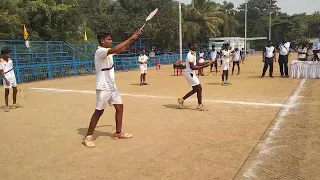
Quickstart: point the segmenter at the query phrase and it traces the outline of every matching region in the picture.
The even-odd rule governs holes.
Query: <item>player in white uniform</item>
[[[185,97],[179,98],[178,99],[178,103],[182,109],[183,107],[184,101],[195,93],[197,93],[198,104],[197,109],[197,110],[201,111],[205,110],[202,103],[202,87],[198,78],[197,78],[195,70],[198,70],[207,67],[213,63],[213,61],[201,63],[197,63],[196,52],[195,53],[197,46],[195,43],[188,43],[188,46],[190,50],[188,54],[187,53],[186,63],[185,76],[188,82],[188,83],[192,88],[193,89],[184,96]]]
[[[92,136],[95,128],[100,118],[103,113],[105,108],[108,104],[115,107],[116,111],[115,117],[116,123],[116,131],[113,137],[114,139],[127,138],[131,138],[133,134],[129,134],[122,132],[123,105],[122,100],[119,93],[115,83],[115,79],[113,58],[113,54],[121,52],[128,48],[131,42],[136,39],[140,34],[140,30],[136,30],[130,38],[113,48],[111,48],[112,44],[112,40],[109,33],[99,33],[97,37],[100,47],[96,50],[95,55],[96,81],[96,108],[94,113],[92,116],[86,136],[83,139],[83,143],[88,147],[96,147]]]
[[[139,65],[141,74],[140,77],[140,86],[147,85],[149,84],[147,83],[146,82],[146,76],[147,68],[147,64],[150,59],[151,58],[148,58],[145,54],[145,49],[142,49],[141,54],[139,57]]]
[[[238,72],[237,75],[240,75],[240,65],[241,53],[240,49],[236,48],[235,49],[233,52],[233,61],[232,74],[233,77],[234,73],[234,68],[236,64],[238,68]]]
[[[18,108],[21,107],[16,101],[17,93],[17,86],[16,77],[13,68],[13,62],[9,57],[9,51],[7,50],[1,50],[1,53],[2,57],[0,60],[0,73],[3,79],[3,85],[5,89],[5,106],[4,110],[5,112],[9,112],[8,98],[9,94],[9,89],[12,88],[13,90],[13,102],[12,109]]]
[[[222,78],[222,84],[220,85],[227,86],[229,84],[228,79],[228,73],[230,64],[231,52],[229,49],[229,45],[230,46],[227,42],[226,44],[224,44],[222,48],[221,55],[220,54],[222,61],[222,71],[223,69]]]
[[[215,66],[216,75],[218,76],[218,64],[217,66],[218,62],[217,60],[219,56],[218,53],[219,52],[215,49],[215,45],[212,45],[212,49],[209,53],[209,58],[211,61],[215,61],[213,62],[215,63],[211,64],[210,73],[213,72],[213,66]]]

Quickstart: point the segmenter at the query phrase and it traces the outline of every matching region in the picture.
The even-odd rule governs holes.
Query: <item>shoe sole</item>
[[[113,137],[114,140],[127,139],[131,139],[132,137],[133,136],[129,137],[123,137],[117,138],[119,137]]]
[[[86,142],[82,142],[82,144],[88,148],[94,148],[95,146],[96,145],[92,146],[88,146],[84,143]]]

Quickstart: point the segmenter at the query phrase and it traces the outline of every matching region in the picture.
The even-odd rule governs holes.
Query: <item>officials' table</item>
[[[290,77],[295,78],[300,78],[315,79],[319,79],[320,77],[320,62],[318,61],[302,61],[294,60],[293,62],[292,60],[290,67],[291,65],[290,72]]]

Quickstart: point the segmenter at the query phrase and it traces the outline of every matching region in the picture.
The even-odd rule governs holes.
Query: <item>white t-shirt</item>
[[[222,52],[223,56],[221,56],[221,60],[223,61],[230,62],[231,51],[229,50],[222,50]]]
[[[11,79],[15,78],[15,74],[13,68],[13,62],[9,57],[8,62],[1,58],[0,61],[0,70],[3,70],[4,75],[7,79]]]
[[[291,45],[291,43],[289,42],[287,42],[283,44],[282,43],[279,45],[280,55],[288,55],[290,51]]]
[[[274,56],[274,52],[275,48],[273,46],[267,47],[266,45],[264,54],[266,58],[272,58]]]
[[[106,48],[100,47],[96,50],[95,55],[95,59],[96,79],[96,89],[99,90],[108,90],[113,91],[111,90],[116,90],[114,68],[113,68],[110,70],[102,71],[103,68],[108,68],[112,67],[113,63],[113,54],[109,55],[107,55],[107,53],[110,48]]]
[[[204,60],[204,55],[205,53],[204,52],[200,52],[199,55],[199,62],[202,63],[206,60]]]
[[[234,51],[233,61],[238,62],[240,60],[241,54],[239,49],[238,51]]]
[[[191,51],[187,54],[186,63],[186,67],[185,71],[186,73],[184,74],[191,73],[195,74],[195,70],[193,70],[190,68],[190,64],[188,63],[192,62],[194,63],[195,66],[196,64],[196,54],[195,52],[191,52]]]
[[[314,56],[313,49],[311,48],[307,50],[307,61],[312,61]]]
[[[148,61],[146,60],[150,59],[145,55],[142,55],[142,53],[139,57],[139,61],[140,63],[144,63]],[[139,64],[142,65],[148,65],[146,64]]]
[[[299,48],[298,51],[298,59],[305,59],[307,55],[305,54],[300,54],[303,53],[307,53],[307,48],[301,49],[303,48]]]
[[[210,53],[210,57],[211,59],[209,60],[215,60],[217,56],[217,50],[212,51],[211,49]]]

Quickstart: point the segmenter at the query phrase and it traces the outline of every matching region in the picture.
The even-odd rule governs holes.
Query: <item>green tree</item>
[[[190,10],[186,12],[186,15],[184,19],[187,22],[192,22],[187,24],[187,27],[190,27],[191,23],[195,26],[199,26],[193,29],[195,29],[200,30],[201,38],[201,42],[203,42],[205,37],[212,37],[212,36],[216,37],[220,35],[220,32],[218,27],[219,25],[224,23],[223,18],[223,12],[219,10],[218,4],[214,2],[207,0],[194,0],[194,7],[188,5],[189,9]]]

